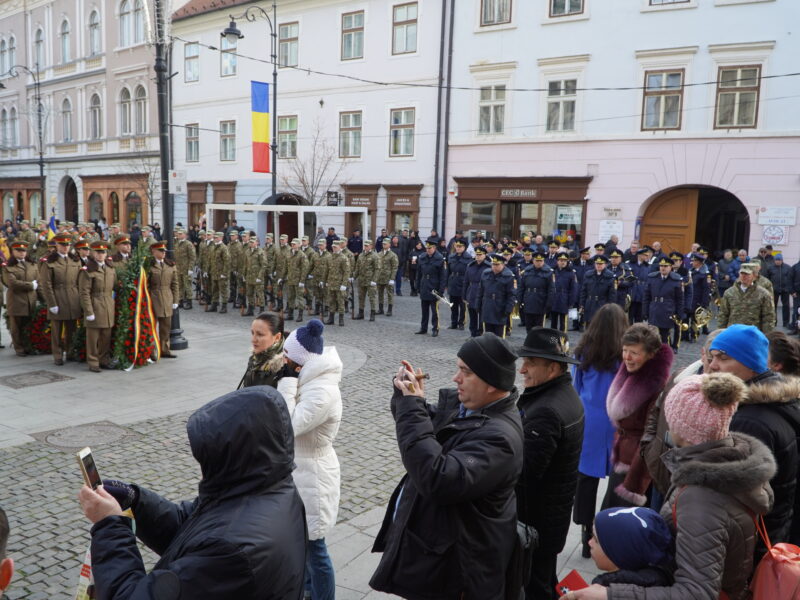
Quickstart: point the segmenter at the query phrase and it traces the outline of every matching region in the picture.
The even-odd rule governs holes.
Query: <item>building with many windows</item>
[[[125,0],[102,2],[95,0],[0,0],[0,195],[3,219],[15,219],[19,213],[28,219],[48,218],[53,210],[57,218],[78,221],[105,218],[109,223],[120,221],[125,227],[159,220],[157,112],[152,68],[153,52],[147,44],[149,32],[148,11],[145,0]],[[39,176],[40,152],[44,166],[44,183]]]
[[[452,123],[449,139],[449,176],[445,229],[484,230],[496,236],[516,237],[529,230],[562,237],[574,231],[585,246],[618,234],[625,248],[633,238],[686,252],[694,240],[714,249],[746,247],[753,253],[767,242],[797,261],[800,250],[796,208],[800,205],[800,115],[795,109],[800,88],[796,65],[800,42],[788,24],[800,22],[800,3],[769,0],[471,0],[459,5],[454,32]]]

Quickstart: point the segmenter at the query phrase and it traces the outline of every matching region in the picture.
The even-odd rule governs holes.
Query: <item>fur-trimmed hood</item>
[[[620,364],[618,371],[608,391],[606,406],[608,415],[614,425],[618,427],[621,420],[633,414],[641,407],[647,404],[661,392],[669,377],[674,355],[669,345],[663,344],[656,354],[637,371],[633,373],[628,372],[624,363]]]
[[[779,403],[783,404],[788,403],[800,398],[800,378],[792,376],[786,376],[776,373],[769,373],[755,378],[749,382],[748,391],[748,396],[743,402],[743,404],[766,404]]]
[[[722,439],[682,448],[676,448],[664,454],[662,459],[672,474],[672,485],[677,486],[693,485],[709,488],[723,494],[732,496],[756,513],[765,514],[771,509],[774,499],[773,492],[769,484],[770,479],[775,475],[777,468],[773,455],[767,446],[755,438],[741,433],[731,432],[728,436]]]

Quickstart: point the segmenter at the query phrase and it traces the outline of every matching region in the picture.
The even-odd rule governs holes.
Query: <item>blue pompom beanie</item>
[[[743,365],[758,374],[762,373],[768,369],[769,342],[765,335],[755,326],[738,324],[734,324],[722,331],[713,341],[709,350],[715,350],[723,352]]]
[[[286,357],[302,367],[313,355],[322,355],[324,344],[322,334],[324,327],[323,323],[317,319],[311,319],[306,326],[295,329],[289,335],[284,345],[284,353]]]
[[[637,570],[650,566],[666,565],[672,560],[672,534],[665,520],[654,510],[644,507],[633,507],[631,508],[612,508],[601,511],[596,515],[594,524],[597,541],[608,558],[618,567],[625,570]]]

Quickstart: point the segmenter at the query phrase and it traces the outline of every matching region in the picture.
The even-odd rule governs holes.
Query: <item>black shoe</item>
[[[220,314],[225,314],[228,312],[227,307],[227,303],[223,303],[220,308],[219,313]]]
[[[193,305],[192,300],[189,300],[185,301],[184,309],[186,310],[190,310],[193,309]]]
[[[402,292],[400,291],[396,291],[395,295],[398,296],[403,296]]]
[[[589,545],[589,540],[593,537],[592,530],[589,526],[585,525],[581,525],[582,551],[582,557],[587,559],[591,557],[591,549]]]
[[[358,312],[357,316],[353,317],[354,320],[363,320],[364,318],[364,310],[362,309],[361,308]]]
[[[285,321],[289,321],[294,320],[294,311],[292,310],[290,310],[284,319]]]
[[[427,331],[425,329],[421,329],[414,333],[419,335],[419,334],[423,335],[427,334]]]
[[[431,337],[438,337],[439,331],[437,330],[432,330],[431,335]]]
[[[451,324],[447,329],[453,330],[457,330],[458,328],[459,327],[455,324]]]
[[[244,314],[241,316],[246,317],[254,316],[254,308],[253,306],[249,306]]]
[[[384,313],[384,311],[383,304],[379,304],[379,306],[378,310],[375,314],[379,315],[383,315]],[[373,312],[375,312],[374,310]]]
[[[212,303],[211,307],[206,309],[207,312],[217,312],[218,308],[218,303],[214,302],[216,303]]]
[[[376,314],[375,310],[371,310],[370,313],[369,321],[374,323]]]
[[[393,305],[389,304],[391,305],[388,305],[388,308],[385,314],[385,316],[390,317],[393,315]]]
[[[176,355],[169,353],[171,354],[162,354],[161,357],[162,358],[176,359],[177,357]]]
[[[303,321],[303,310],[299,310],[298,313],[297,317],[296,322],[299,323]]]
[[[344,326],[344,314],[342,313],[339,314],[338,325],[340,326]],[[333,313],[331,311],[331,320],[332,318]]]
[[[334,316],[332,312],[329,315],[328,319],[324,322],[327,325],[333,325],[334,323]]]
[[[418,293],[415,291],[414,290],[411,294],[412,297],[414,297],[418,296]]]
[[[459,324],[458,326],[458,330],[463,330],[465,329],[465,325],[463,324]]]

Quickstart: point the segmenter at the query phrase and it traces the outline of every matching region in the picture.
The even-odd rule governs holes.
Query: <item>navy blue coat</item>
[[[684,298],[683,307],[683,312],[678,313],[682,319],[688,317],[689,314],[693,307],[693,287],[690,273],[682,267],[677,272],[681,279],[683,287]]]
[[[710,275],[705,265],[703,265],[698,269],[692,269],[690,272],[692,280],[692,301],[691,312],[693,313],[700,306],[708,308],[710,300],[710,282],[709,284]]]
[[[637,278],[631,289],[632,302],[643,302],[646,288],[648,275],[650,274],[650,266],[647,262],[642,263],[638,262],[631,265],[631,272]]]
[[[570,308],[574,306],[578,300],[579,288],[576,273],[572,267],[568,266],[563,269],[556,268],[553,272],[555,277],[553,300],[550,310],[551,313],[567,314]]]
[[[557,261],[556,254],[552,255],[552,256],[548,253],[545,258],[545,264],[551,268],[551,269],[555,269],[557,265]]]
[[[467,268],[472,260],[464,251],[460,256],[455,253],[451,254],[448,260],[448,281],[447,286],[450,297],[463,297],[465,286],[465,277]]]
[[[629,265],[622,263],[617,267],[610,265],[606,269],[614,276],[617,281],[617,288],[615,301],[619,306],[624,308],[627,296],[631,294],[631,301],[633,300],[632,296],[633,280],[631,279],[632,271]]]
[[[480,312],[482,322],[497,325],[505,324],[508,316],[511,312],[516,302],[516,280],[511,271],[506,267],[497,275],[490,268],[484,271],[481,277],[476,309]]]
[[[546,314],[552,305],[554,292],[553,277],[553,270],[545,264],[542,268],[538,269],[532,265],[527,267],[520,277],[520,284],[517,290],[517,297],[520,304],[524,305],[521,309],[527,314]]]
[[[476,308],[478,303],[478,299],[481,277],[484,271],[490,268],[490,263],[488,259],[484,259],[480,264],[477,260],[472,260],[467,267],[465,275],[465,283],[464,298],[470,308]]]
[[[294,438],[289,412],[279,392],[269,386],[256,386],[233,392],[204,405],[189,417],[187,431],[192,454],[201,466],[203,477],[199,485],[199,495],[194,501],[175,504],[146,489],[138,488],[138,499],[132,507],[136,517],[136,537],[131,529],[130,518],[111,516],[96,523],[91,530],[92,569],[99,598],[119,600],[139,600],[183,598],[262,600],[299,600],[303,597],[307,530],[303,504],[293,482]],[[161,558],[148,575],[135,542],[137,537]]]
[[[684,297],[681,276],[672,271],[664,281],[659,273],[651,273],[648,277],[643,303],[643,313],[649,323],[659,328],[669,328],[675,326],[670,316],[679,314],[684,308]]]
[[[418,258],[417,265],[417,286],[421,300],[430,301],[436,300],[432,293],[435,289],[439,294],[444,294],[444,290],[447,282],[447,276],[443,256],[437,251],[433,255],[423,254]]]
[[[587,261],[584,265],[580,265],[580,258],[572,262],[572,266],[575,271],[578,282],[579,290],[581,288],[585,274],[594,270],[594,266],[593,263]]]
[[[614,302],[615,297],[614,282],[614,277],[607,269],[598,275],[597,271],[593,269],[592,271],[587,271],[584,277],[580,292],[579,306],[583,308],[583,313],[584,321],[588,323],[596,311],[602,306],[610,302]]]

